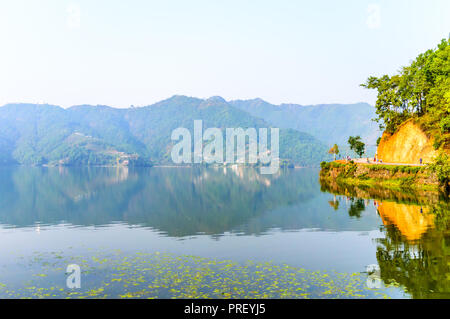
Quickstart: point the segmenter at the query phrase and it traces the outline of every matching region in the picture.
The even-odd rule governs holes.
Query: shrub
[[[365,173],[356,177],[359,179],[362,180],[369,180],[370,178],[368,175],[368,173]]]
[[[441,132],[444,133],[450,132],[450,117],[444,117],[440,120],[440,124]]]
[[[411,177],[402,178],[400,184],[400,186],[404,187],[408,187],[412,185],[414,182],[414,177],[411,176]]]
[[[437,150],[438,149],[439,149],[443,142],[442,138],[440,137],[442,136],[436,135],[434,137],[433,148]]]
[[[323,160],[320,164],[321,169],[329,169],[330,166],[329,163],[328,163],[324,161]]]
[[[432,164],[429,165],[430,170],[436,174],[441,186],[447,187],[450,181],[450,161],[449,157],[445,152],[441,152],[434,160]]]
[[[377,147],[378,147],[381,141],[381,137],[379,137],[376,142]]]

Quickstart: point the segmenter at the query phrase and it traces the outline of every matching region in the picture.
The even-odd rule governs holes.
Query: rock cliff
[[[377,150],[378,158],[387,163],[419,164],[421,157],[424,163],[430,163],[438,153],[433,146],[433,140],[427,137],[427,135],[423,132],[419,126],[415,124],[411,120],[402,124],[394,134],[385,133],[384,132]]]

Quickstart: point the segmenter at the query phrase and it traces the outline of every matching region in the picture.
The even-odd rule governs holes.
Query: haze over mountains
[[[336,143],[344,144],[349,135],[359,135],[373,144],[377,136],[377,125],[369,120],[374,117],[373,110],[368,104],[304,106],[286,104],[279,106],[272,105],[259,99],[244,101],[226,101],[220,97],[202,99],[183,96],[174,96],[168,99],[146,107],[119,109],[106,106],[81,105],[64,109],[59,106],[35,104],[10,104],[0,107],[0,163],[12,163],[38,165],[47,164],[82,165],[108,165],[112,164],[145,165],[150,162],[158,164],[171,163],[170,150],[175,143],[169,139],[174,128],[185,127],[192,130],[194,120],[203,120],[203,128],[212,127],[224,128],[240,127],[245,128],[280,127],[280,157],[296,165],[315,166],[331,157],[327,153],[328,145]]]
[[[360,135],[369,148],[373,148],[376,144],[376,140],[381,134],[378,128],[378,124],[372,120],[375,116],[375,111],[374,107],[366,103],[347,104],[335,104],[313,105],[304,106],[296,104],[288,104],[274,105],[259,99],[241,100],[232,101],[229,103],[255,116],[263,119],[276,127],[285,128],[290,128],[309,133],[330,146],[336,143],[345,148],[349,136],[353,136]]]

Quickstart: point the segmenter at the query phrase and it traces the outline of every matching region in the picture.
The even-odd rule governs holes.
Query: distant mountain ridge
[[[169,139],[174,128],[185,127],[192,130],[194,120],[202,119],[204,128],[217,127],[222,129],[230,127],[257,128],[275,126],[265,120],[255,116],[220,97],[201,99],[183,96],[174,96],[149,106],[125,109],[120,109],[104,106],[79,105],[64,109],[58,106],[35,104],[10,104],[0,107],[0,163],[13,163],[37,165],[48,164],[77,165],[109,165],[113,164],[134,165],[145,165],[149,163],[171,163],[170,151],[174,143]],[[280,158],[289,160],[293,164],[305,166],[314,166],[329,158],[326,145],[311,135],[287,127],[280,130]]]
[[[340,146],[341,150],[346,149],[348,137],[353,136],[360,135],[368,147],[369,152],[373,152],[376,147],[377,138],[381,135],[377,123],[371,120],[376,117],[375,108],[367,103],[345,104],[300,105],[296,104],[288,104],[274,105],[258,98],[249,100],[238,100],[230,101],[230,104],[255,116],[263,119],[272,125],[282,128],[289,128],[305,132],[312,135],[320,140],[330,147],[336,143]]]

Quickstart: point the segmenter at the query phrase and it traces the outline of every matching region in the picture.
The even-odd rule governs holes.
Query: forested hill
[[[170,152],[174,143],[169,139],[173,129],[180,127],[192,129],[194,120],[203,120],[203,127],[218,127],[223,129],[229,127],[272,127],[269,123],[237,108],[218,96],[206,100],[181,96],[175,96],[150,106],[125,109],[118,109],[106,106],[94,106],[88,105],[74,106],[67,109],[51,105],[23,104],[10,104],[0,107],[0,163],[13,163],[37,165],[46,164],[81,165],[109,165],[117,163],[135,165],[170,163]],[[280,134],[280,157],[298,165],[315,166],[328,157],[326,145],[311,135],[290,129],[281,129]]]
[[[375,150],[376,143],[377,139],[381,134],[377,124],[372,119],[376,117],[374,107],[366,103],[311,105],[306,106],[295,104],[288,104],[274,105],[260,99],[253,99],[251,100],[238,100],[229,102],[233,105],[257,117],[262,118],[271,124],[280,127],[293,129],[306,132],[316,137],[330,147],[336,143],[339,144],[340,150],[345,150],[349,136],[360,136],[368,148],[369,152]]]

